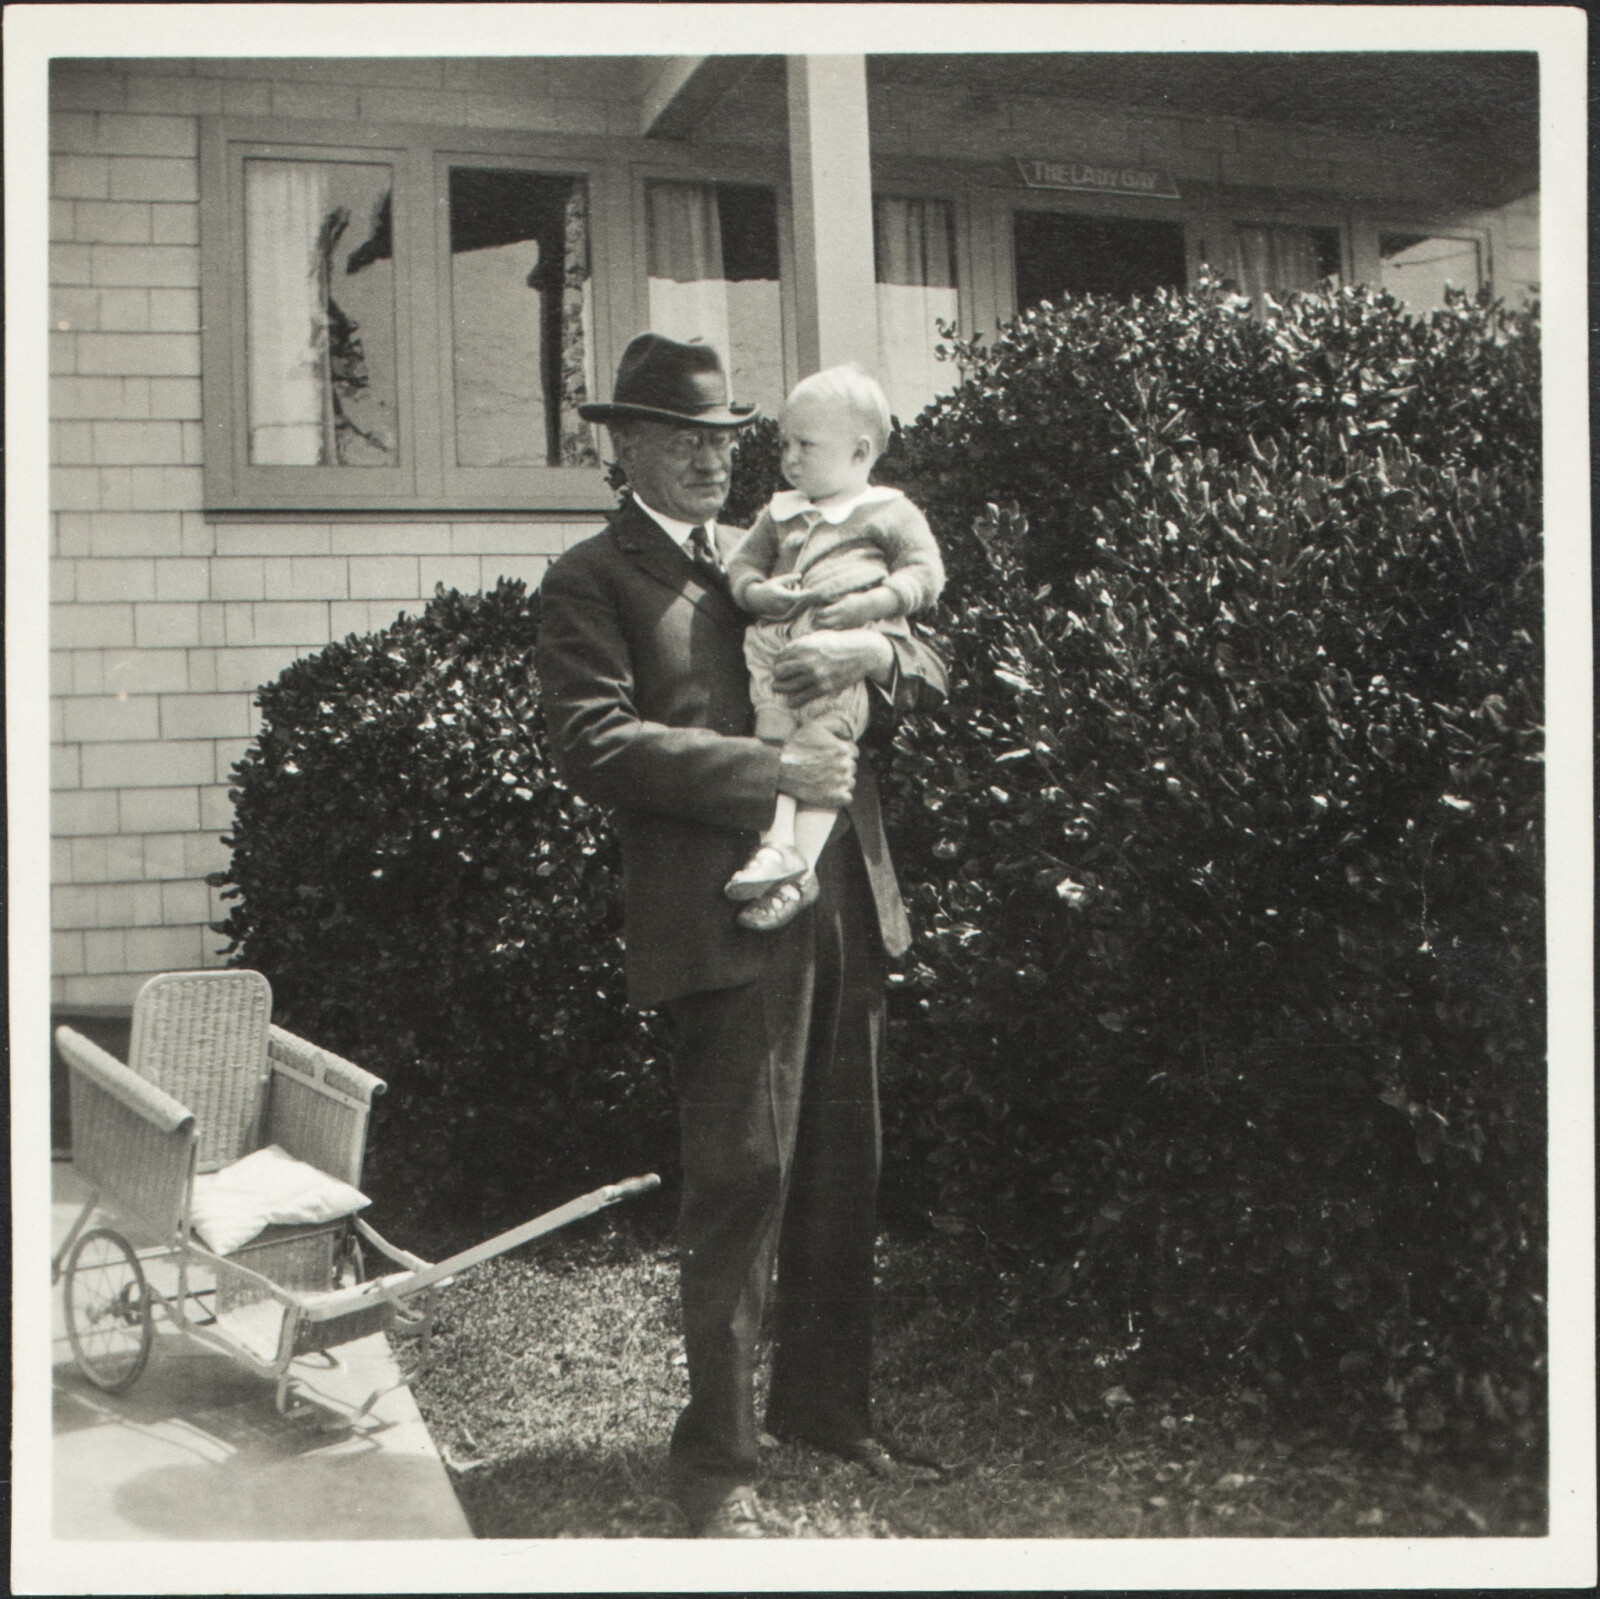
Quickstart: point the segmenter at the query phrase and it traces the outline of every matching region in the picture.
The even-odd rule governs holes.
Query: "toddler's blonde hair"
[[[803,400],[810,399],[847,407],[853,423],[861,428],[873,445],[875,459],[882,455],[888,444],[891,421],[888,399],[879,383],[858,364],[853,362],[822,370],[800,381],[791,391],[785,404],[785,409]]]

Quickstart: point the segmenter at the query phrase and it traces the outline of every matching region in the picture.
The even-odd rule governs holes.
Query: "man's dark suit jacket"
[[[764,934],[740,929],[722,889],[772,818],[778,772],[778,748],[755,740],[742,640],[747,621],[720,585],[629,499],[602,532],[567,551],[544,576],[537,662],[550,738],[561,773],[580,794],[614,812],[621,840],[625,880],[626,965],[630,1003],[653,1009],[679,996],[751,982],[760,974]],[[910,945],[909,927],[885,839],[876,784],[864,755],[849,813],[866,864],[885,949],[896,956]],[[897,655],[893,707],[902,712],[942,699],[946,676],[939,658],[917,639],[890,638]],[[740,535],[726,529],[724,555]]]

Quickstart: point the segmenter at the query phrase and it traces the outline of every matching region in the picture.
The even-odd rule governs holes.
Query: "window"
[[[1264,296],[1277,298],[1289,293],[1314,291],[1324,279],[1339,280],[1342,274],[1339,230],[1328,227],[1287,227],[1240,225],[1237,229],[1241,292],[1250,299],[1258,312],[1263,309]]]
[[[679,340],[703,339],[723,354],[734,399],[754,402],[764,414],[775,415],[785,396],[776,191],[763,185],[648,179],[645,184],[649,329]]]
[[[518,152],[514,135],[499,148],[444,149],[395,133],[352,145],[348,124],[329,143],[264,139],[258,129],[206,120],[203,149],[202,236],[204,322],[202,369],[207,507],[220,513],[334,509],[438,514],[456,510],[586,510],[609,506],[595,430],[576,415],[611,356],[601,349],[591,221],[595,187],[606,178],[592,163],[537,158]]]
[[[1444,306],[1447,287],[1474,293],[1482,286],[1479,242],[1473,238],[1438,236],[1422,232],[1379,232],[1381,286],[1403,302],[1408,310],[1419,315]]]
[[[1065,296],[1090,294],[1120,299],[1153,293],[1159,287],[1183,288],[1187,279],[1184,233],[1180,222],[1049,211],[1017,210],[1013,220],[1016,302],[1019,313],[1045,300],[1056,302]]]
[[[954,325],[958,314],[952,205],[941,199],[874,197],[873,209],[879,339],[878,377],[888,397],[891,414],[909,423],[923,408],[957,381],[959,374],[952,365],[938,361],[939,321]]]

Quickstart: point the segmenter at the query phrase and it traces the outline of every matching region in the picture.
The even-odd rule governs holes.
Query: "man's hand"
[[[857,757],[856,744],[812,722],[799,728],[781,747],[777,788],[805,805],[836,810],[848,806],[853,796]]]
[[[792,707],[799,707],[822,695],[829,694],[869,678],[886,685],[891,681],[894,669],[894,650],[885,636],[869,628],[843,631],[813,631],[791,642],[776,656],[773,665],[773,685]]]

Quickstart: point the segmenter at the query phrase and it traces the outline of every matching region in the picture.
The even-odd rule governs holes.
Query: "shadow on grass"
[[[476,1535],[481,1538],[522,1539],[581,1538],[678,1538],[686,1535],[686,1524],[664,1492],[666,1454],[664,1446],[651,1450],[533,1450],[502,1462],[451,1473],[457,1494]]]

